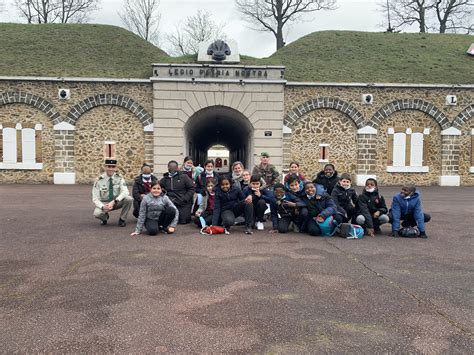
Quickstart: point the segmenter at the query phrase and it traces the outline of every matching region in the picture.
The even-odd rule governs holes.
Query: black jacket
[[[196,181],[196,193],[204,193],[208,190],[206,190],[207,180],[206,175],[206,171],[204,170],[198,177]],[[219,174],[214,171],[213,174],[213,178],[215,181],[215,187],[219,186],[220,178]]]
[[[338,184],[332,190],[331,196],[335,203],[337,207],[338,212],[339,212],[345,216],[347,216],[347,211],[353,209],[357,206],[357,198],[358,200],[357,194],[352,187],[346,190]]]
[[[388,210],[384,198],[379,193],[378,188],[373,192],[368,192],[364,189],[363,193],[358,197],[357,205],[358,213],[365,217],[365,224],[367,228],[373,228],[372,214],[378,211],[382,214],[387,214]]]
[[[228,192],[224,192],[218,187],[215,192],[214,209],[213,214],[212,225],[217,225],[222,212],[228,210],[232,210],[237,203],[244,200],[245,196],[242,190],[233,185],[232,184]]]
[[[195,190],[194,182],[185,174],[181,171],[178,171],[176,175],[172,177],[169,176],[169,173],[165,173],[163,177],[160,181],[161,186],[165,191],[167,195],[171,200],[177,207],[186,206],[184,205],[192,204]]]
[[[141,194],[146,194],[148,193],[145,188],[142,178],[142,174],[141,174],[135,178],[132,190],[132,195],[135,201],[141,201]],[[151,184],[153,185],[157,182],[157,178],[153,175],[151,175]]]
[[[328,194],[331,195],[332,191],[334,187],[337,183],[339,179],[339,177],[337,171],[334,171],[334,173],[331,177],[327,177],[324,173],[324,171],[322,171],[318,173],[316,177],[313,181],[313,183],[319,184],[323,186]]]
[[[307,195],[303,195],[302,201],[306,204],[308,211],[308,217],[316,217],[319,215],[325,219],[330,216],[336,213],[336,206],[334,202],[328,194],[324,193],[320,195],[317,195],[310,199]]]

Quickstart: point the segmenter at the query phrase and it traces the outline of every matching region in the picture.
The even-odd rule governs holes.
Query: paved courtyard
[[[250,237],[243,234],[241,227],[236,227],[229,236],[201,236],[194,226],[180,226],[176,235],[129,237],[136,220],[130,215],[126,229],[117,227],[118,212],[113,213],[108,226],[100,226],[92,216],[91,186],[26,185],[0,185],[0,347],[2,352],[91,352],[148,353],[152,352],[309,353],[387,353],[412,352],[435,353],[472,353],[474,328],[473,307],[474,188],[421,187],[425,210],[434,217],[427,226],[428,240],[388,238],[389,226],[384,226],[384,235],[358,241],[335,238],[316,238],[301,234],[271,235],[268,230],[256,232]],[[388,202],[396,188],[383,188],[383,192]]]

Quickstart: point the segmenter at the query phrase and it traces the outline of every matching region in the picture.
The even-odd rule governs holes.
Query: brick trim
[[[38,96],[25,92],[17,91],[19,92],[6,92],[0,95],[0,106],[10,104],[20,103],[32,106],[38,109],[47,115],[51,120],[53,124],[58,124],[61,120],[61,116],[56,110],[53,104]]]
[[[471,104],[471,105],[467,107],[457,115],[453,122],[452,126],[456,128],[461,129],[464,123],[468,121],[470,118],[474,117],[474,104]]]
[[[287,113],[284,118],[284,125],[291,128],[302,116],[314,110],[326,108],[337,110],[349,116],[355,124],[358,129],[362,128],[366,126],[363,116],[352,104],[334,97],[318,97],[320,98],[311,99],[302,104],[296,106]]]
[[[443,130],[450,127],[450,123],[447,117],[436,107],[434,105],[422,100],[418,99],[399,99],[401,100],[396,100],[386,105],[381,108],[373,115],[369,124],[376,129],[378,129],[382,121],[395,112],[405,110],[417,110],[426,113],[434,119],[439,125]]]
[[[75,126],[78,119],[86,112],[96,107],[106,105],[118,106],[126,109],[135,114],[144,127],[154,122],[152,116],[138,103],[129,97],[115,94],[99,94],[94,96],[89,97],[72,107],[66,116],[65,122],[66,122]]]

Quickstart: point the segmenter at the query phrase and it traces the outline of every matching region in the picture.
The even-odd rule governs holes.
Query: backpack
[[[322,222],[317,222],[323,236],[332,236],[334,233],[335,229],[337,225],[337,222],[335,221],[333,216],[329,216]]]
[[[336,227],[336,232],[340,237],[348,239],[359,239],[363,238],[364,234],[364,229],[362,226],[354,224],[348,223],[342,223]]]
[[[398,235],[401,237],[410,238],[415,238],[419,237],[420,233],[417,227],[403,227],[398,231]]]
[[[200,233],[204,235],[208,235],[223,234],[225,233],[225,228],[220,226],[206,226],[201,229]]]

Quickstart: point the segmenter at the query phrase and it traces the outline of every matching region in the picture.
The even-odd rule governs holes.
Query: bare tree
[[[147,41],[158,44],[159,30],[159,25],[161,17],[160,13],[158,12],[159,0],[125,0],[124,3],[123,12],[118,13],[124,24],[128,29]]]
[[[406,26],[410,26],[414,24],[417,24],[419,28],[419,32],[427,32],[429,27],[427,22],[428,18],[428,11],[433,8],[433,0],[384,0],[380,5],[382,12],[387,14],[389,11],[392,23],[393,30],[401,30]]]
[[[19,10],[20,16],[25,18],[28,23],[57,23],[84,22],[90,12],[97,9],[97,6],[100,0],[15,0],[14,3],[15,7]]]
[[[187,17],[185,21],[177,25],[172,33],[167,34],[166,38],[170,46],[169,52],[173,55],[186,55],[197,54],[199,50],[199,43],[205,41],[217,39],[225,39],[226,35],[223,31],[224,25],[221,23],[216,23],[212,18],[211,12],[199,10],[195,15]]]
[[[336,7],[336,0],[235,0],[237,9],[243,16],[246,21],[256,26],[255,30],[270,32],[276,37],[276,50],[282,48],[285,44],[283,37],[284,35],[284,28],[288,23],[301,21],[304,14],[310,13],[321,10],[334,10]]]
[[[474,32],[474,25],[473,14],[474,0],[434,0],[434,8],[439,27],[439,33],[464,31],[468,33]]]

